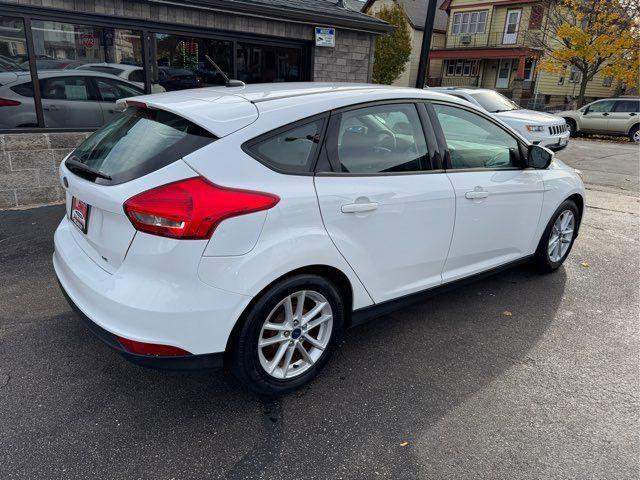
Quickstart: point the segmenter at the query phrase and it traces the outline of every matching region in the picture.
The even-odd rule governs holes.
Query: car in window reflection
[[[116,76],[122,79],[127,80],[135,84],[142,89],[144,89],[144,71],[142,67],[136,65],[132,65],[116,63],[89,63],[76,67],[80,70],[89,70],[108,74]],[[151,83],[151,89],[152,93],[160,93],[166,91],[166,89],[157,83]]]
[[[99,72],[72,70],[45,70],[38,72],[45,126],[49,128],[97,128],[110,121],[119,113],[115,102],[119,99],[143,94],[144,90],[134,83],[124,80],[112,75]],[[0,129],[28,128],[37,126],[37,119],[35,110],[33,85],[29,71],[0,72]]]
[[[158,83],[168,91],[202,87],[202,79],[193,72],[185,68],[163,67],[158,67]]]

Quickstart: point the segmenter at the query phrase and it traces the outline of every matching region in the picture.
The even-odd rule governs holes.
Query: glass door
[[[508,45],[516,44],[517,40],[519,25],[521,14],[521,10],[509,10],[506,17],[504,34],[503,39],[503,44]]]
[[[512,59],[501,59],[499,65],[498,72],[495,85],[497,89],[505,89],[509,87],[509,82],[512,64]]]

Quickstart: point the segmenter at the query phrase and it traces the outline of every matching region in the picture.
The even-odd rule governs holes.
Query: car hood
[[[518,109],[504,112],[494,113],[496,117],[502,120],[507,121],[511,120],[536,124],[549,125],[563,123],[563,119],[554,115],[542,112],[524,109]]]

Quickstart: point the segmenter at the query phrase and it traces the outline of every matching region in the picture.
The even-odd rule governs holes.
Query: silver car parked
[[[143,90],[132,82],[126,81],[112,75],[98,72],[79,70],[45,70],[38,73],[45,125],[50,128],[97,128],[108,122],[119,113],[115,103],[118,99],[145,94]],[[33,83],[29,71],[0,72],[0,129],[27,128],[37,126],[37,120],[35,111]]]
[[[631,141],[640,143],[640,133],[639,129],[640,119],[640,99],[636,97],[622,97],[597,100],[577,110],[563,111],[555,114],[564,118],[569,126],[572,136],[582,133],[590,133],[628,136]]]

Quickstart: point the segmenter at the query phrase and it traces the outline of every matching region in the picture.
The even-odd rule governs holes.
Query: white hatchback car
[[[449,87],[436,87],[429,90],[448,94],[467,101],[485,110],[515,130],[530,142],[557,151],[563,149],[568,145],[570,134],[570,129],[564,118],[552,114],[521,108],[518,104],[496,91],[489,89]]]
[[[584,211],[585,190],[577,172],[555,159],[549,150],[530,144],[483,111],[453,97],[424,90],[367,85],[302,83],[206,88],[143,96],[127,100],[127,111],[87,139],[60,166],[60,179],[66,191],[66,213],[55,234],[54,269],[69,301],[100,338],[135,362],[169,367],[220,366],[224,361],[249,388],[264,394],[282,394],[309,382],[327,362],[343,329],[416,299],[426,292],[476,275],[532,259],[545,272],[559,268],[572,248]]]

